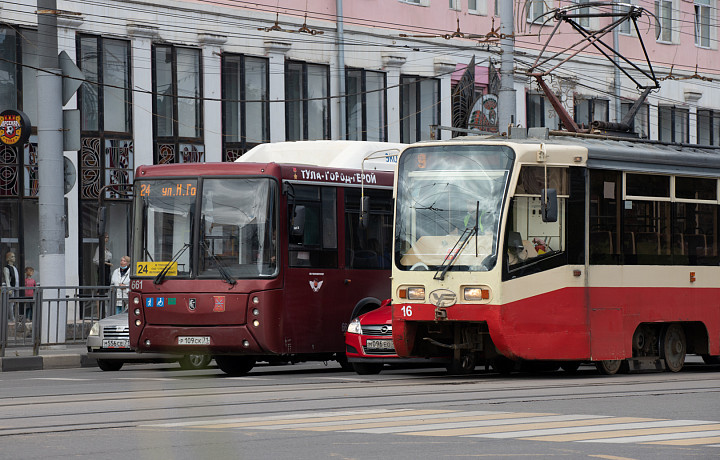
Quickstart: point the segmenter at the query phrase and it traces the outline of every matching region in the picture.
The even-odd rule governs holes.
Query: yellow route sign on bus
[[[168,276],[177,276],[177,262],[137,262],[136,271],[137,276],[153,276],[158,275],[169,263],[170,266],[166,274]]]

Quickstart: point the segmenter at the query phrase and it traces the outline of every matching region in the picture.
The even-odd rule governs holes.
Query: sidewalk
[[[83,344],[74,344],[72,345],[44,346],[40,348],[38,356],[32,356],[33,347],[14,347],[5,349],[5,357],[0,357],[0,372],[31,370],[56,369],[65,368],[97,367],[97,360],[87,358],[87,347]]]

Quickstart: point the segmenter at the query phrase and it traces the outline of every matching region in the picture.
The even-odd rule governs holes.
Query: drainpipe
[[[337,20],[338,59],[338,88],[339,96],[338,100],[339,104],[339,138],[342,140],[346,139],[346,95],[344,49],[343,7],[343,0],[336,0]]]

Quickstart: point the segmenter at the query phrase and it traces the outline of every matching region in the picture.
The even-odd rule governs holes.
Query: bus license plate
[[[393,341],[391,340],[367,340],[366,344],[366,348],[370,349],[379,350],[394,350]]]
[[[122,348],[129,348],[129,340],[119,340],[107,339],[102,341],[102,347],[105,348],[113,349]]]
[[[178,336],[178,345],[210,345],[210,336]]]

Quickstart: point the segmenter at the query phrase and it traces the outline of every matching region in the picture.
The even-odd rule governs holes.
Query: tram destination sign
[[[284,168],[283,175],[283,179],[305,182],[309,182],[352,185],[357,185],[392,186],[392,172],[368,170],[364,171],[354,170],[347,170],[324,168],[295,166]]]

